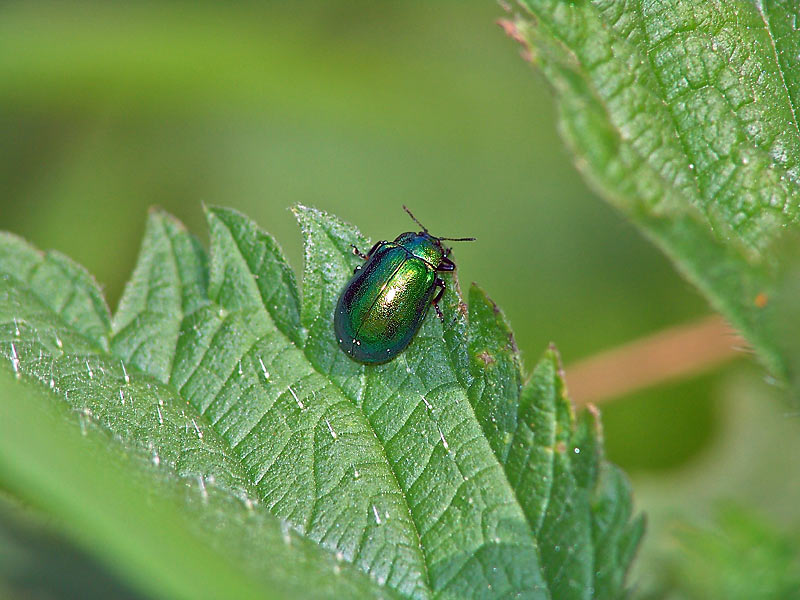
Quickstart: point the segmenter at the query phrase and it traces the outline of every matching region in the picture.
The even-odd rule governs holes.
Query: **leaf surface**
[[[201,476],[179,480],[165,464],[155,465],[146,451],[114,442],[105,426],[84,416],[79,428],[64,418],[65,406],[52,402],[52,396],[18,383],[4,370],[0,375],[0,484],[26,502],[58,518],[58,526],[109,568],[127,578],[129,584],[149,597],[172,598],[305,598],[391,598],[391,591],[380,587],[348,565],[296,534],[284,523]]]
[[[522,11],[507,27],[526,47],[555,89],[564,137],[576,155],[578,167],[602,195],[631,218],[734,325],[740,328],[772,372],[787,377],[788,361],[777,344],[766,305],[777,290],[774,245],[785,229],[795,225],[800,215],[800,134],[797,111],[800,100],[800,73],[796,59],[800,43],[795,6],[789,2],[749,2],[607,1],[519,0]]]
[[[368,367],[352,361],[339,349],[332,331],[333,306],[358,261],[349,244],[366,248],[368,243],[355,229],[316,209],[295,207],[305,240],[303,298],[276,242],[242,214],[226,209],[209,209],[210,258],[180,223],[158,211],[151,213],[137,266],[112,321],[92,278],[66,259],[58,258],[56,275],[41,277],[50,259],[9,234],[0,246],[0,350],[15,374],[37,380],[61,396],[82,428],[101,431],[144,461],[159,478],[186,482],[202,500],[192,505],[192,518],[212,524],[205,534],[210,547],[226,549],[239,534],[249,541],[235,553],[258,582],[272,575],[275,538],[243,531],[255,517],[265,529],[288,531],[317,552],[302,564],[341,560],[368,574],[374,583],[343,577],[355,589],[411,598],[503,597],[550,598],[617,597],[641,532],[641,519],[632,520],[628,484],[602,457],[599,427],[593,413],[576,420],[566,395],[554,349],[547,353],[528,382],[523,381],[518,353],[505,318],[478,287],[470,289],[470,309],[461,301],[455,278],[448,277],[442,324],[431,311],[409,349],[387,364]],[[70,301],[53,301],[54,276],[60,293]]]

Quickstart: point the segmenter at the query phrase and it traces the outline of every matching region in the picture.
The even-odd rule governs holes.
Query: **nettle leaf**
[[[431,310],[412,346],[388,364],[367,367],[349,359],[338,347],[331,327],[338,294],[359,262],[350,245],[368,248],[370,243],[353,228],[320,211],[300,206],[294,208],[306,242],[303,294],[274,240],[243,215],[228,209],[209,209],[210,257],[179,223],[157,210],[150,215],[140,258],[112,321],[94,281],[81,269],[58,255],[43,255],[11,234],[0,238],[0,351],[18,376],[38,381],[64,399],[82,428],[104,432],[108,443],[139,457],[161,489],[181,481],[203,499],[189,504],[187,522],[209,524],[196,534],[259,582],[269,580],[278,556],[320,571],[307,582],[320,597],[349,585],[344,597],[460,598],[464,597],[617,598],[623,591],[625,574],[642,533],[642,518],[632,519],[630,491],[623,475],[603,459],[597,414],[587,411],[576,420],[565,392],[557,354],[550,348],[527,381],[506,319],[478,287],[470,288],[468,310],[452,276],[442,302],[444,325]],[[0,471],[15,491],[22,484]],[[295,581],[286,576],[284,590]]]
[[[185,479],[177,478],[174,470],[151,461],[147,450],[111,439],[109,428],[83,408],[79,428],[65,418],[64,407],[52,402],[52,395],[13,380],[5,368],[0,374],[0,487],[59,520],[46,517],[47,527],[60,529],[112,570],[127,579],[128,586],[152,598],[390,598],[395,596],[340,559],[292,531],[289,526],[201,474]],[[15,598],[43,594],[47,597],[91,597],[98,592],[98,578],[83,582],[74,579],[77,572],[59,573],[59,558],[50,551],[23,548],[16,562],[12,548],[10,563],[0,568],[0,588]],[[101,597],[126,597],[125,590],[115,589]],[[73,557],[69,568],[81,569],[80,557]],[[48,594],[44,587],[49,575],[54,592]],[[38,571],[50,567],[57,569],[45,575]]]
[[[540,67],[556,91],[563,135],[576,155],[579,168],[601,194],[630,217],[745,336],[773,372],[786,378],[790,360],[780,351],[768,307],[778,287],[775,244],[783,230],[796,224],[800,215],[800,142],[797,109],[800,99],[800,71],[797,60],[800,39],[796,3],[727,1],[704,2],[652,1],[643,2],[536,0],[518,0],[522,10],[506,28],[527,47],[526,52]]]
[[[4,233],[0,239],[0,334],[3,355],[17,376],[37,380],[64,399],[80,427],[73,427],[89,437],[88,450],[76,447],[68,432],[60,433],[39,397],[2,385],[0,396],[0,486],[66,521],[66,528],[100,554],[134,584],[159,597],[278,597],[361,598],[392,597],[391,590],[379,587],[336,556],[293,532],[290,523],[276,518],[262,507],[251,476],[222,436],[175,389],[105,351],[112,330],[96,284],[80,267],[58,256],[53,269],[51,255],[40,254],[19,238]],[[153,213],[148,224],[148,237],[159,236],[170,229],[189,242],[188,233],[166,215]],[[104,442],[112,456],[120,444],[132,455],[97,461],[90,451]],[[147,327],[148,316],[142,316],[143,326],[154,335],[172,336],[172,330]],[[176,277],[160,285],[180,290],[182,281]],[[105,334],[83,324],[104,321]],[[167,297],[171,296],[153,280],[147,285]],[[159,246],[158,240],[148,239],[145,248]],[[152,262],[145,249],[139,263]],[[230,574],[231,562],[244,573]],[[154,320],[163,318],[154,308]],[[245,578],[244,585],[230,583]],[[148,567],[148,578],[139,571]],[[216,585],[221,579],[229,588]]]

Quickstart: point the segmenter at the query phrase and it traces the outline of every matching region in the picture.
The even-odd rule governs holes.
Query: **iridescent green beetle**
[[[437,304],[445,291],[445,283],[437,274],[455,270],[455,265],[448,257],[450,250],[442,245],[442,240],[459,241],[471,241],[476,238],[448,238],[432,236],[404,205],[405,210],[423,231],[402,233],[393,242],[378,241],[365,256],[354,245],[353,252],[367,261],[355,269],[354,274],[342,291],[334,314],[334,329],[341,349],[356,361],[364,363],[381,363],[391,360],[407,347],[419,329],[432,303],[441,320],[443,315]]]

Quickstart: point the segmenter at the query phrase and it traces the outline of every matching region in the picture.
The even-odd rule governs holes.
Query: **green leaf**
[[[800,547],[797,542],[797,531],[783,531],[751,509],[731,504],[723,504],[717,508],[714,521],[701,527],[683,522],[674,532],[679,542],[681,552],[673,558],[674,566],[679,575],[678,584],[689,597],[741,600],[755,598],[797,598],[800,594]]]
[[[8,233],[0,232],[0,277],[24,289],[39,304],[87,342],[104,351],[109,349],[110,316],[101,292],[95,281],[86,271],[57,252],[41,253],[19,238]],[[15,333],[19,330],[15,324]]]
[[[599,416],[593,407],[585,411],[576,427],[571,406],[566,396],[559,357],[554,348],[549,349],[525,385],[520,390],[519,359],[512,333],[500,310],[477,286],[473,285],[469,297],[469,350],[474,380],[469,393],[477,414],[481,416],[484,430],[504,468],[510,483],[540,544],[544,573],[553,598],[593,597],[598,598],[617,598],[623,588],[625,573],[643,533],[644,522],[642,516],[630,522],[632,511],[629,486],[618,468],[603,461]]]
[[[158,212],[150,211],[143,243],[135,271],[125,290],[113,322],[112,350],[125,362],[152,376],[163,384],[169,380],[182,319],[207,303],[207,269],[205,252],[196,240],[188,234],[180,223]]]
[[[303,298],[275,241],[243,215],[227,209],[208,209],[211,259],[179,223],[159,211],[151,213],[137,266],[111,325],[94,281],[69,261],[61,260],[60,292],[72,298],[68,316],[48,299],[53,283],[22,267],[44,262],[40,254],[15,237],[5,236],[0,269],[0,351],[17,375],[36,380],[61,396],[84,431],[103,433],[108,445],[144,459],[157,499],[169,485],[188,486],[201,502],[175,503],[185,522],[205,524],[200,535],[209,547],[231,558],[258,584],[276,577],[292,590],[294,573],[275,572],[277,553],[291,553],[282,538],[298,536],[301,568],[314,572],[307,584],[321,595],[328,595],[331,563],[337,568],[339,584],[353,587],[345,597],[392,595],[413,598],[503,597],[558,598],[617,598],[642,530],[640,519],[631,521],[630,493],[624,478],[603,459],[596,415],[588,414],[576,420],[565,392],[555,351],[551,348],[525,383],[516,346],[502,314],[475,285],[470,291],[470,309],[462,303],[455,278],[449,277],[443,302],[444,324],[431,311],[411,346],[394,361],[370,367],[351,361],[338,347],[332,332],[333,307],[358,261],[349,244],[366,247],[369,242],[353,228],[320,211],[300,206],[294,208],[306,241]],[[41,504],[78,528],[88,514],[63,512],[50,501]],[[16,473],[8,476],[17,494],[38,497]],[[86,472],[86,485],[68,489],[79,498],[92,490],[92,472]],[[355,577],[339,559],[370,575],[374,583]],[[26,451],[22,440],[2,450],[10,455]],[[61,460],[80,468],[66,453]],[[144,530],[138,542],[152,541]]]
[[[113,571],[126,578],[129,585],[152,598],[294,598],[299,596],[325,598],[368,598],[392,596],[353,569],[292,532],[286,524],[238,498],[199,475],[190,479],[178,479],[172,470],[155,464],[146,450],[111,439],[109,429],[83,411],[80,428],[65,413],[74,407],[53,401],[53,395],[14,381],[5,369],[0,374],[0,485],[29,503],[58,518],[58,527]],[[17,570],[7,573],[0,569],[0,589],[17,587],[13,580],[24,574]],[[75,595],[84,598],[92,586]]]
[[[706,295],[714,307],[741,330],[774,374],[788,376],[787,358],[778,347],[765,305],[777,289],[774,244],[785,228],[795,225],[800,215],[800,138],[797,109],[800,98],[800,72],[796,61],[800,39],[796,22],[796,6],[789,2],[747,2],[687,3],[674,0],[651,2],[519,0],[523,12],[506,26],[528,49],[528,53],[540,66],[556,92],[563,135],[577,157],[577,166],[598,191],[633,220],[674,261],[678,269]]]

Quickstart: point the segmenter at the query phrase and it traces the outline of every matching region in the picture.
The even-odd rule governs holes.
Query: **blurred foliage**
[[[772,392],[756,378],[757,368],[728,370],[724,383],[716,388],[714,397],[720,409],[713,441],[681,469],[672,471],[669,475],[641,474],[634,483],[636,499],[640,506],[647,507],[648,534],[635,566],[633,577],[639,596],[646,598],[706,598],[696,592],[708,579],[695,574],[687,580],[688,570],[679,567],[688,560],[688,540],[680,541],[677,533],[686,529],[686,524],[702,524],[705,531],[716,522],[720,502],[732,502],[794,538],[794,547],[798,548],[795,532],[800,522],[800,488],[797,484],[797,457],[800,453],[800,413],[788,411],[780,394]]]
[[[660,562],[657,574],[653,577],[659,584],[643,593],[640,589],[637,597],[643,600],[658,599],[677,600],[700,598],[710,600],[795,600],[800,597],[800,548],[797,525],[787,530],[753,510],[732,502],[725,502],[717,506],[712,515],[707,519],[677,520],[670,528],[671,552],[668,557]]]
[[[721,373],[717,372],[689,379],[668,382],[660,386],[621,397],[603,407],[603,418],[607,452],[611,456],[626,456],[626,467],[635,472],[663,470],[668,472],[675,464],[688,462],[707,446],[707,437],[693,436],[690,432],[696,428],[711,438],[718,432],[720,403],[715,400],[716,385]],[[647,450],[637,453],[629,451],[633,448]]]
[[[685,589],[689,596],[717,600],[787,600],[800,598],[800,545],[797,526],[793,531],[781,529],[758,515],[735,505],[728,505],[720,508],[713,521],[703,526],[684,525],[675,532],[684,553],[677,565],[677,586]]]
[[[106,3],[4,2],[0,15],[0,228],[17,232],[39,246],[63,251],[97,275],[114,307],[134,262],[149,205],[162,205],[198,233],[205,230],[200,203],[235,205],[277,236],[296,271],[301,267],[300,237],[287,207],[298,201],[334,212],[374,238],[388,238],[411,226],[399,206],[406,202],[436,234],[478,236],[478,243],[459,245],[455,251],[462,283],[477,280],[503,308],[513,326],[528,369],[548,341],[557,341],[566,363],[707,312],[706,302],[674,272],[664,257],[582,183],[555,129],[555,111],[547,87],[493,23],[504,12],[491,1],[304,3],[260,3],[176,2]],[[733,475],[718,451],[736,424],[746,447],[754,431],[768,439],[799,421],[784,415],[757,370],[747,370],[750,411],[743,411],[729,380],[745,363],[740,361],[730,369],[633,395],[603,410],[610,458],[633,473],[638,505],[653,516],[636,576],[655,565],[647,561],[670,535],[657,526],[661,515],[671,511],[698,512],[719,496],[743,498],[781,523],[796,511],[797,497],[777,492],[779,481],[754,487],[749,475],[768,472],[775,457],[765,450],[752,457],[747,477]],[[686,477],[703,464],[707,478]],[[708,480],[728,482],[706,493]]]
[[[133,600],[141,597],[130,590],[127,585],[110,575],[105,568],[75,545],[67,541],[53,528],[45,525],[41,516],[19,506],[10,500],[0,496],[0,598],[36,598],[40,600],[60,598],[83,598],[87,599],[114,598],[118,600]]]

